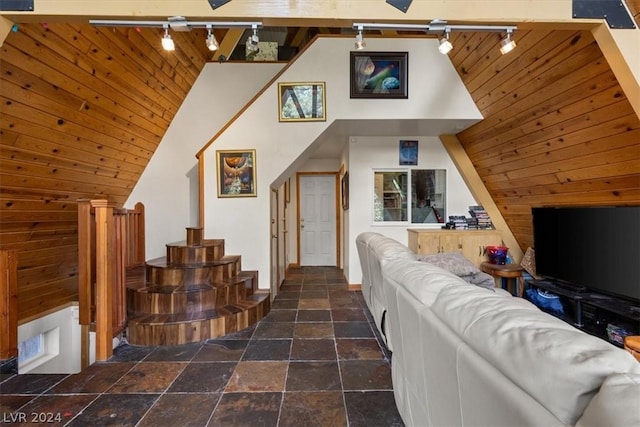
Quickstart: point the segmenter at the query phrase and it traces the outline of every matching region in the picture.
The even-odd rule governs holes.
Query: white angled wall
[[[270,245],[270,186],[279,187],[285,172],[292,163],[308,155],[305,151],[334,120],[391,120],[398,119],[461,120],[468,119],[477,120],[481,117],[448,58],[438,54],[436,39],[376,39],[374,51],[409,51],[409,99],[375,100],[349,99],[349,53],[353,46],[352,38],[323,38],[318,40],[279,77],[278,82],[304,82],[321,81],[326,83],[326,122],[278,122],[277,81],[264,91],[216,140],[205,153],[204,193],[205,197],[205,235],[209,238],[225,238],[225,251],[229,254],[241,254],[243,269],[259,270],[260,288],[269,289],[270,267],[269,255]],[[215,152],[219,149],[256,149],[257,197],[217,198]],[[349,213],[348,225],[370,221],[368,216],[358,218]],[[350,257],[349,268],[354,268],[353,248],[347,248]],[[349,154],[349,162],[354,164],[353,154]],[[359,277],[355,273],[353,282],[358,283]],[[358,190],[352,184],[351,195]],[[350,282],[353,274],[347,272]]]
[[[125,206],[131,208],[138,202],[145,204],[146,224],[146,258],[150,259],[166,255],[165,244],[186,239],[185,228],[198,225],[198,163],[195,156],[218,131],[283,67],[283,63],[207,63],[183,103],[129,198]]]

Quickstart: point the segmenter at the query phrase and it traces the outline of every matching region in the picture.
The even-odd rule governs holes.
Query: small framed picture
[[[216,150],[217,164],[218,190],[218,197],[249,197],[256,196],[256,152],[253,148],[246,150]]]
[[[279,122],[285,122],[316,121],[326,121],[325,82],[309,82],[307,83],[278,83],[278,92]]]
[[[351,51],[350,56],[350,98],[408,98],[408,52],[367,52]]]
[[[342,209],[346,211],[347,210],[349,209],[349,175],[347,170],[341,180],[341,195]]]
[[[399,140],[399,165],[418,165],[418,141],[412,140]]]

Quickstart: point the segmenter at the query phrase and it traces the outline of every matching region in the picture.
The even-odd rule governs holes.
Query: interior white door
[[[300,266],[336,266],[337,251],[336,246],[336,210],[335,193],[336,179],[335,175],[300,175],[300,221],[299,225],[300,239]]]

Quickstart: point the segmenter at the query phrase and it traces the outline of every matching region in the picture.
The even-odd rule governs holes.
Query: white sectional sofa
[[[640,426],[640,364],[629,353],[603,340],[589,335],[542,311],[524,299],[513,297],[505,291],[472,285],[454,274],[435,265],[417,260],[415,255],[399,242],[376,233],[364,233],[357,238],[363,273],[363,293],[378,327],[382,329],[392,354],[392,374],[396,403],[406,426],[485,426],[489,427],[554,426],[597,427]]]

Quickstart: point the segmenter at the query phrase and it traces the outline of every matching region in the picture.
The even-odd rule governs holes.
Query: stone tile
[[[331,315],[331,310],[299,310],[297,316],[297,322],[327,322],[332,320]]]
[[[344,339],[336,339],[336,346],[339,360],[349,360],[351,359],[366,360],[384,359],[384,355],[380,346],[377,340],[373,338],[368,339],[366,338],[348,338]]]
[[[298,310],[317,309],[330,309],[330,303],[328,298],[310,298],[308,299],[299,299]]]
[[[352,291],[346,289],[342,289],[335,287],[331,287],[333,288],[328,288],[329,292],[329,298],[333,300],[334,299],[346,299],[357,303],[358,297],[356,293]]]
[[[131,362],[140,361],[146,358],[156,347],[150,346],[134,346],[125,344],[119,346],[114,349],[113,354],[111,358],[109,358],[108,362]]]
[[[321,284],[306,284],[302,287],[302,291],[304,292],[311,291],[324,291],[326,295],[328,291],[327,285],[323,283]]]
[[[248,361],[244,362],[239,362],[226,388],[225,392],[280,392],[284,391],[286,374],[287,374],[288,362],[284,361]]]
[[[201,362],[195,363],[191,362],[176,379],[167,391],[171,393],[186,392],[219,392],[223,391],[229,380],[237,363],[233,362]]]
[[[298,300],[277,300],[273,302],[272,301],[271,308],[274,309],[297,309],[298,305]]]
[[[20,424],[23,425],[64,425],[80,413],[98,397],[98,394],[68,394],[66,395],[43,395],[33,400],[27,405],[20,409],[21,413],[27,414],[27,418],[28,424]],[[31,414],[46,414],[46,418],[37,423],[31,423],[32,419]],[[2,405],[4,407],[5,397],[1,397]]]
[[[344,395],[350,427],[370,427],[374,426],[387,427],[403,427],[404,425],[402,418],[398,412],[393,393],[393,391],[368,391],[366,392],[345,392]]]
[[[368,322],[334,322],[334,331],[336,338],[353,338],[357,337],[366,338],[374,338],[375,336],[371,326]]]
[[[247,328],[241,330],[224,336],[224,339],[229,340],[241,340],[250,339],[252,336],[257,326],[257,324],[253,324]],[[213,340],[217,340],[219,338],[217,338]]]
[[[339,369],[337,362],[295,362],[291,361],[289,365],[286,386],[286,391],[318,391],[341,390],[341,383]]]
[[[328,294],[326,290],[327,289],[323,290],[303,290],[300,294],[300,299],[317,299],[328,298]]]
[[[261,322],[257,327],[252,339],[273,338],[293,338],[294,324],[293,322]]]
[[[300,296],[300,291],[298,290],[285,290],[278,293],[275,299],[277,301],[281,300],[285,300],[298,299]]]
[[[41,394],[69,376],[66,374],[24,374],[13,376],[2,383],[0,389],[0,395],[11,394]]]
[[[264,339],[262,340],[252,340],[249,344],[242,358],[243,361],[254,360],[288,360],[290,356],[290,352],[292,340],[290,339]]]
[[[392,390],[391,371],[389,363],[383,360],[348,360],[339,362],[343,385],[343,390]]]
[[[294,338],[334,338],[333,325],[331,322],[314,322],[312,323],[299,323],[295,325],[294,332]]]
[[[142,362],[137,364],[107,391],[109,393],[160,393],[165,391],[188,365],[186,362]]]
[[[166,394],[162,395],[136,427],[149,427],[168,426],[173,425],[183,427],[196,427],[205,426],[209,419],[221,395],[220,393],[191,393],[185,394],[181,393],[179,394]]]
[[[288,280],[284,280],[286,281],[280,286],[279,292],[292,291],[301,291],[303,285],[299,282],[292,281]]]
[[[264,317],[260,323],[269,322],[294,322],[298,311],[294,310],[271,310],[269,314],[265,318]]]
[[[198,353],[193,357],[192,361],[239,361],[241,358],[250,340],[239,340],[217,339],[215,340],[209,340],[206,344],[202,346]]]
[[[279,413],[282,400],[282,392],[266,392],[264,393],[225,393],[222,397],[210,420],[208,425],[212,427],[216,427],[257,426],[266,427],[273,426],[277,426]]]
[[[101,393],[105,391],[135,366],[135,362],[113,363],[102,363],[98,362],[91,365],[79,373],[70,375],[48,392],[54,394],[71,393]]]
[[[0,419],[4,419],[2,414],[10,414],[15,412],[35,398],[35,395],[25,395],[21,396],[15,395],[2,395],[0,398]]]
[[[314,360],[337,360],[335,345],[335,341],[332,339],[294,339],[292,346],[290,360],[305,360],[309,361]]]
[[[200,349],[202,345],[201,343],[193,343],[191,344],[164,346],[158,347],[144,359],[145,362],[154,361],[190,361]]]
[[[155,394],[104,394],[99,397],[72,420],[67,426],[70,427],[103,426],[107,425],[120,426],[134,426],[154,403],[158,399],[159,395]]]
[[[296,427],[305,426],[338,427],[347,425],[346,411],[344,405],[342,393],[339,391],[326,391],[324,392],[286,392],[284,396],[280,417],[279,427]]]
[[[362,309],[339,308],[331,309],[332,313],[332,317],[335,322],[340,321],[368,321],[367,317],[365,313]]]
[[[325,272],[306,272],[304,278],[303,283],[303,287],[309,285],[326,285],[326,277],[324,273]]]

